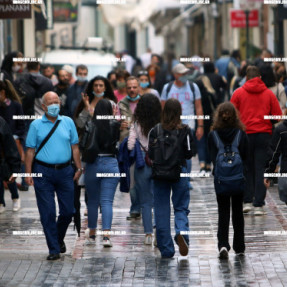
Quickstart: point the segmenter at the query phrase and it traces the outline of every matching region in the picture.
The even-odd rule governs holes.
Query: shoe
[[[127,217],[126,219],[128,220],[137,219],[141,217],[141,214],[139,213],[132,213],[128,216]]]
[[[0,214],[4,212],[6,208],[5,207],[3,204],[0,204]]]
[[[95,239],[96,235],[90,235],[90,230],[88,227],[85,231],[85,238],[89,241],[87,242],[94,243],[95,243]]]
[[[20,185],[18,186],[17,184],[18,189],[21,191],[28,191],[29,189],[29,187],[25,185]]]
[[[106,247],[112,247],[113,246],[109,237],[105,236],[104,238],[103,236],[103,246]]]
[[[147,245],[152,245],[152,234],[146,234],[144,244]]]
[[[189,247],[185,239],[182,235],[178,234],[175,239],[176,243],[179,247],[179,251],[180,255],[184,256],[188,255],[189,249]]]
[[[157,239],[156,232],[156,228],[154,228],[154,236],[153,245],[157,247]]]
[[[222,247],[220,250],[219,254],[219,258],[222,259],[228,259],[228,251],[226,247]]]
[[[88,209],[86,208],[84,212],[84,216],[88,216]]]
[[[19,210],[21,207],[21,202],[19,198],[17,199],[13,199],[13,211],[15,212],[19,211]]]
[[[60,253],[65,253],[66,251],[66,246],[64,240],[63,242],[58,244],[60,244]]]
[[[254,215],[259,216],[265,215],[266,213],[263,207],[255,207],[254,210]]]
[[[243,206],[243,213],[247,213],[251,211],[253,207],[252,203],[244,203]]]
[[[60,254],[51,254],[45,259],[50,260],[56,260],[60,259]]]
[[[211,166],[210,165],[206,165],[205,171],[207,172],[211,172]]]
[[[245,253],[244,252],[241,252],[234,254],[239,257],[244,257],[245,255]]]

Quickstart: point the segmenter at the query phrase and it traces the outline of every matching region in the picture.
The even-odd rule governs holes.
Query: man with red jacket
[[[245,124],[249,142],[249,156],[247,162],[247,171],[246,175],[247,183],[244,198],[244,203],[243,212],[248,213],[254,207],[254,215],[261,215],[265,214],[264,207],[265,203],[266,189],[263,183],[264,168],[266,160],[267,148],[271,139],[272,131],[272,124],[270,120],[264,118],[264,116],[275,115],[283,115],[277,99],[273,92],[269,90],[260,78],[260,73],[258,68],[254,66],[251,66],[247,68],[246,82],[242,87],[237,89],[233,94],[231,101],[239,111],[241,121]]]

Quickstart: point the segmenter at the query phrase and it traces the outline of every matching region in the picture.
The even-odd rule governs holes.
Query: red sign
[[[246,26],[246,15],[244,10],[237,10],[231,9],[230,11],[231,27],[236,28],[245,28]],[[253,10],[249,11],[249,18],[248,16],[249,22],[249,27],[258,27],[259,25],[259,11],[257,10]]]

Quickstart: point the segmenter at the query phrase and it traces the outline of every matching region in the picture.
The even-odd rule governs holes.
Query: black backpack
[[[161,124],[157,124],[154,128],[156,132],[156,138],[153,144],[153,152],[154,156],[152,163],[152,178],[158,180],[162,180],[172,182],[178,182],[180,179],[180,175],[182,166],[181,165],[180,150],[181,148],[179,140],[179,130],[167,131],[163,130]]]

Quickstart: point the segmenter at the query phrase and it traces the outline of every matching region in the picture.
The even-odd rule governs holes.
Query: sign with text
[[[13,0],[0,0],[0,19],[20,19],[31,18],[31,5],[29,4],[13,4]]]
[[[230,15],[231,27],[234,28],[245,28],[246,26],[246,15],[244,10],[231,9],[230,11]],[[259,11],[257,10],[252,10],[250,11],[249,12],[249,16],[248,18],[249,22],[249,27],[258,27],[259,25]]]

